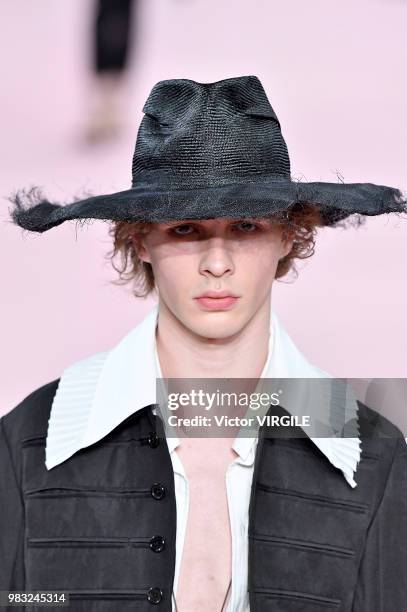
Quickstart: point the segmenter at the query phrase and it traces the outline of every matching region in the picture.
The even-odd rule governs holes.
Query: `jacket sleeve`
[[[407,446],[404,438],[399,438],[397,442],[393,460],[382,499],[368,531],[365,547],[359,571],[352,612],[386,612],[407,610]]]
[[[24,508],[22,492],[19,484],[16,467],[13,462],[10,441],[7,435],[4,416],[0,420],[0,590],[24,590],[25,579],[24,574]],[[9,609],[17,610],[16,606]]]

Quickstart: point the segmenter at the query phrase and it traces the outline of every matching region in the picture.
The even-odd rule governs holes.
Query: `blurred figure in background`
[[[123,123],[123,99],[129,56],[133,43],[135,25],[134,20],[135,5],[138,0],[96,0],[95,5],[95,10],[92,22],[92,78],[90,92],[90,101],[89,114],[85,128],[85,140],[89,143],[97,143],[116,137],[120,131]]]

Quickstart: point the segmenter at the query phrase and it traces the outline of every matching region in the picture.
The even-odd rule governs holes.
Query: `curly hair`
[[[106,255],[115,270],[119,275],[119,279],[111,281],[115,284],[125,284],[131,282],[133,287],[132,293],[136,297],[146,298],[152,293],[157,291],[153,270],[151,264],[140,259],[134,246],[133,235],[147,234],[152,226],[152,222],[139,222],[115,221],[109,229],[109,234],[113,240],[113,249]],[[286,210],[269,217],[275,225],[282,229],[282,239],[293,239],[292,248],[288,254],[279,260],[276,271],[275,279],[280,279],[291,270],[297,278],[298,274],[295,264],[296,259],[302,260],[310,257],[314,254],[316,233],[318,227],[322,227],[324,223],[317,206],[309,203],[296,203]],[[118,256],[119,263],[114,262]]]

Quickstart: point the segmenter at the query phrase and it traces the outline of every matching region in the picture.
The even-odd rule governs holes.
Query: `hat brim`
[[[79,220],[94,219],[116,221],[134,221],[163,222],[176,220],[195,219],[262,217],[278,214],[298,203],[310,203],[318,206],[324,225],[332,226],[353,214],[372,216],[388,213],[407,213],[407,199],[399,189],[368,183],[299,182],[285,179],[254,181],[199,188],[155,190],[150,187],[137,187],[111,194],[94,196],[65,205],[54,204],[42,198],[26,203],[23,198],[17,196],[13,199],[14,207],[10,212],[13,222],[24,229],[35,232],[44,232],[69,220]]]

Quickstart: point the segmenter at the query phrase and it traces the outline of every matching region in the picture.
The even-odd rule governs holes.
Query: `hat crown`
[[[156,184],[166,189],[213,186],[266,178],[264,177],[290,179],[290,162],[287,147],[281,132],[280,123],[257,76],[244,76],[226,79],[212,83],[200,83],[187,79],[176,79],[160,81],[153,88],[143,108],[144,115],[139,128],[132,166],[133,187]]]

